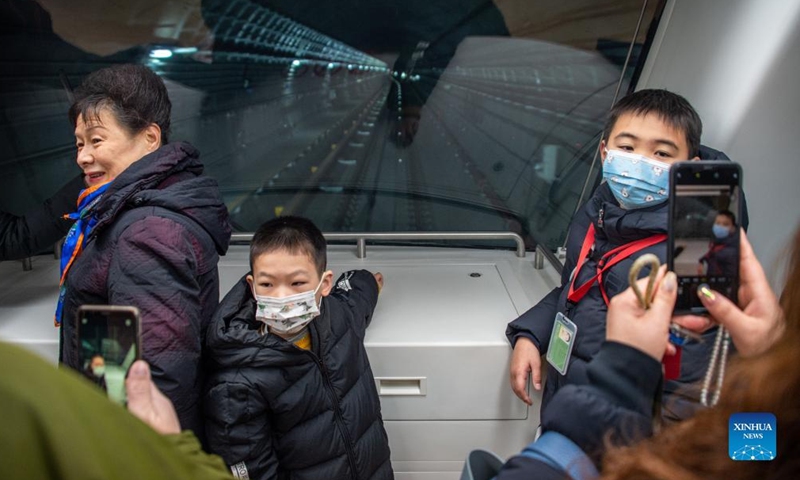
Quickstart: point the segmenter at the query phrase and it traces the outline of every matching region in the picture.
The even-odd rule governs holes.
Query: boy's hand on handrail
[[[777,299],[768,282],[762,266],[758,261],[744,232],[742,230],[740,244],[740,285],[738,293],[739,308],[720,293],[709,289],[698,291],[698,295],[710,314],[711,320],[705,317],[691,316],[675,317],[675,322],[682,326],[697,331],[706,330],[716,323],[725,326],[729,331],[731,338],[739,353],[744,356],[752,356],[763,352],[776,342],[783,332],[784,324],[783,314]]]

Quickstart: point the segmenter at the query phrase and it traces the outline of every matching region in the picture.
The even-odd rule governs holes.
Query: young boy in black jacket
[[[606,315],[609,300],[628,287],[627,275],[634,260],[645,253],[657,254],[663,264],[666,260],[666,240],[668,213],[668,182],[670,165],[680,161],[699,160],[702,123],[697,113],[682,96],[663,90],[642,90],[622,98],[612,109],[600,144],[604,182],[571,221],[567,243],[567,256],[562,275],[562,283],[536,305],[508,325],[506,334],[514,349],[510,367],[510,381],[517,396],[530,405],[527,384],[530,374],[536,390],[541,389],[541,370],[553,332],[570,326],[553,328],[558,313],[560,325],[571,322],[577,327],[571,354],[562,360],[566,369],[560,372],[549,363],[541,407],[543,411],[558,389],[566,384],[586,384],[587,378],[586,365],[598,351],[605,337]],[[700,379],[704,373],[715,332],[708,332],[704,344],[686,344],[682,353],[680,378],[665,384],[665,415],[670,419],[684,418],[692,413],[693,394],[685,394],[683,386]],[[721,153],[708,149],[713,154]]]
[[[309,220],[296,217],[278,217],[262,225],[255,234],[250,249],[251,271],[222,300],[207,334],[207,344],[211,367],[205,398],[206,428],[211,450],[223,458],[237,478],[264,479],[393,479],[387,435],[383,426],[378,395],[363,342],[365,331],[371,320],[383,279],[380,273],[373,274],[364,270],[345,272],[334,285],[332,271],[326,269],[326,244],[323,235]]]

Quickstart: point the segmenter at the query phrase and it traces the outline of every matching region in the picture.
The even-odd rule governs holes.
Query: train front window
[[[69,103],[65,85],[75,86],[90,72],[113,63],[134,62],[148,65],[165,79],[173,104],[173,130],[170,140],[187,140],[198,148],[207,173],[217,179],[236,231],[254,231],[262,222],[282,213],[308,216],[326,232],[513,231],[521,234],[530,248],[540,242],[552,249],[563,244],[568,224],[583,191],[596,185],[597,167],[591,168],[603,123],[616,93],[625,94],[643,59],[644,48],[664,1],[565,2],[518,0],[390,0],[322,2],[318,0],[150,0],[126,2],[27,0],[2,3],[3,30],[0,156],[0,209],[19,213],[43,200],[68,178],[76,174],[74,140],[66,115]]]

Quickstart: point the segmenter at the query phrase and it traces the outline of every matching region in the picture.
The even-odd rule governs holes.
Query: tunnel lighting
[[[297,67],[301,65],[301,62],[298,60],[294,60],[291,65],[294,67]]]
[[[198,49],[195,47],[186,47],[182,48],[177,48],[172,51],[175,54],[193,54],[198,52]]]
[[[151,51],[149,56],[152,58],[160,59],[164,59],[169,58],[173,55],[173,53],[170,49],[155,49]]]

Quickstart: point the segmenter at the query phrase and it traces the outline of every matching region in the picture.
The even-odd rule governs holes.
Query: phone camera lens
[[[717,179],[719,178],[719,173],[717,172],[714,173],[714,178]]]
[[[126,319],[125,324],[126,328],[127,327],[131,326],[131,321],[130,319]]]

